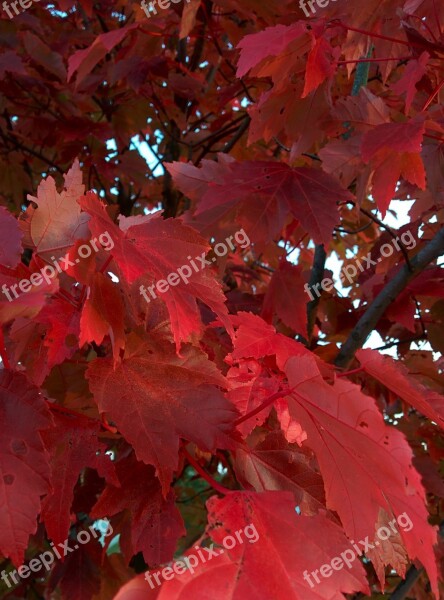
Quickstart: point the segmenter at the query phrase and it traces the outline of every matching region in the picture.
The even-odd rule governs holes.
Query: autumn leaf
[[[319,244],[328,238],[334,226],[338,223],[339,215],[336,202],[352,199],[351,195],[343,189],[334,178],[314,169],[302,168],[291,169],[286,164],[260,161],[247,162],[221,165],[223,183],[210,183],[196,210],[196,217],[207,220],[212,218],[213,214],[224,215],[225,219],[229,214],[244,227],[250,238],[256,241],[270,241],[284,225],[290,213]],[[182,171],[181,165],[173,165],[172,174],[177,180]],[[202,180],[207,180],[202,167]],[[185,167],[185,173],[191,172]]]
[[[93,278],[91,287],[83,309],[80,321],[80,332],[79,347],[88,342],[94,342],[100,346],[106,334],[111,336],[114,352],[114,359],[118,360],[120,351],[124,349],[125,341],[123,315],[123,302],[116,286],[112,283],[110,279],[101,273],[96,273]],[[102,309],[106,305],[106,311]]]
[[[87,375],[91,389],[101,412],[108,414],[128,441],[133,444],[139,460],[154,466],[165,496],[178,462],[179,436],[183,437],[198,444],[203,449],[210,451],[218,447],[231,447],[235,441],[230,438],[236,413],[217,386],[226,386],[224,377],[202,352],[192,347],[184,348],[180,357],[175,354],[173,345],[165,342],[156,344],[133,333],[127,341],[124,360],[114,369],[109,359],[96,359],[89,368]],[[200,430],[196,432],[194,424],[200,422]]]
[[[395,362],[391,357],[382,355],[375,351],[367,349],[357,351],[357,357],[364,371],[376,379],[411,406],[424,415],[428,417],[442,427],[444,427],[444,397],[436,392],[428,389],[410,375],[407,368],[403,365]]]
[[[304,336],[307,329],[307,315],[306,308],[302,302],[297,304],[297,310],[295,310],[295,298],[301,298],[305,292],[304,287],[305,282],[302,275],[302,269],[293,265],[286,261],[282,261],[278,269],[273,275],[264,302],[262,315],[265,320],[270,322],[271,318],[274,313],[288,326],[296,332]]]
[[[70,170],[64,177],[64,189],[60,194],[57,190],[54,179],[50,176],[45,180],[41,182],[37,191],[37,197],[29,196],[29,200],[37,205],[37,209],[31,203],[21,218],[20,225],[24,233],[23,244],[35,250],[39,256],[52,263],[50,257],[54,255],[57,259],[64,255],[67,249],[79,238],[89,238],[87,225],[89,218],[87,214],[81,214],[80,208],[77,201],[84,192],[84,186],[82,182],[82,173],[77,159]]]
[[[42,439],[42,432],[51,426],[52,421],[44,400],[36,387],[30,384],[24,375],[3,369],[0,373],[0,389],[2,397],[1,410],[2,427],[0,460],[1,464],[1,492],[0,509],[2,532],[0,543],[0,549],[3,555],[11,558],[14,564],[18,566],[22,563],[30,535],[37,531],[37,517],[41,509],[40,497],[49,492],[51,485],[48,458]]]
[[[201,600],[322,600],[390,596],[443,597],[439,566],[443,513],[442,475],[444,276],[444,110],[443,106],[444,4],[430,0],[338,1],[227,0],[217,3],[196,0],[123,3],[61,0],[56,5],[4,3],[0,52],[0,403],[3,412],[0,553],[0,597],[69,600]],[[347,273],[350,280],[346,289],[323,284]],[[350,567],[337,568],[340,554],[354,552]],[[31,566],[50,554],[50,568]],[[114,531],[104,535],[106,518]]]
[[[373,400],[362,393],[358,386],[342,379],[331,386],[323,380],[313,359],[309,357],[289,358],[285,368],[289,378],[289,386],[295,390],[287,399],[278,401],[277,412],[286,429],[289,422],[296,421],[307,433],[306,444],[315,452],[325,484],[327,507],[337,511],[348,536],[354,539],[363,539],[374,534],[374,526],[378,517],[378,506],[394,517],[407,511],[413,524],[412,530],[401,530],[401,538],[410,557],[419,559],[427,569],[434,589],[437,594],[437,570],[433,547],[436,542],[436,530],[428,524],[424,502],[425,492],[418,474],[412,464],[412,452],[402,434],[386,425]],[[372,447],[371,453],[362,449]],[[384,463],[384,470],[379,469]]]
[[[353,564],[351,569],[334,572],[329,579],[322,579],[318,585],[303,578],[304,571],[309,572],[330,561],[332,556],[339,553],[349,546],[349,542],[340,528],[322,515],[311,517],[297,516],[292,495],[287,492],[267,492],[260,494],[238,492],[221,499],[214,497],[208,502],[209,516],[209,530],[214,541],[221,545],[225,536],[240,530],[250,523],[257,533],[257,541],[243,537],[244,543],[235,545],[228,553],[237,568],[230,572],[234,598],[256,597],[265,599],[275,595],[299,600],[325,598],[330,598],[332,593],[342,596],[341,592],[367,591],[364,570],[359,563]],[[315,532],[323,529],[323,539],[320,545]]]
[[[114,472],[114,468],[109,457],[105,455],[105,446],[97,439],[100,428],[98,422],[89,421],[85,418],[78,418],[61,413],[54,415],[54,428],[43,432],[43,438],[47,449],[50,454],[50,463],[53,486],[52,492],[47,495],[42,504],[42,515],[49,537],[57,544],[63,542],[69,534],[71,505],[74,497],[74,488],[82,471],[86,467],[97,469],[100,474],[117,486],[119,483]]]
[[[189,267],[190,260],[204,257],[210,247],[197,232],[177,219],[162,220],[159,214],[148,217],[121,219],[119,229],[111,220],[98,198],[91,194],[80,199],[81,207],[91,215],[89,226],[94,235],[98,236],[105,231],[111,236],[114,244],[112,255],[127,281],[131,283],[148,273],[153,282],[165,281],[172,272],[176,274],[176,283],[166,293],[159,296],[166,304],[171,318],[171,324],[177,347],[181,341],[188,341],[191,335],[201,329],[200,318],[196,300],[199,299],[205,303],[230,327],[222,292],[213,272],[204,268],[197,271]],[[189,276],[181,279],[177,272],[184,264],[188,264]]]
[[[258,492],[277,490],[289,491],[294,494],[295,500],[303,515],[312,515],[321,510],[325,510],[325,497],[322,479],[320,475],[315,461],[305,446],[300,448],[295,444],[289,444],[281,431],[268,434],[266,438],[255,445],[241,447],[236,452],[236,460],[234,466],[239,479],[245,487],[251,486]]]
[[[119,462],[116,467],[120,485],[110,483],[101,495],[92,509],[92,516],[99,518],[106,516],[111,517],[125,510],[129,510],[131,525],[123,528],[121,536],[122,546],[129,549],[128,558],[140,551],[143,553],[146,562],[151,565],[155,565],[166,562],[172,558],[179,537],[186,534],[179,511],[175,505],[175,496],[173,491],[168,492],[167,498],[163,498],[160,483],[154,475],[154,468],[138,462],[131,457],[126,460]]]

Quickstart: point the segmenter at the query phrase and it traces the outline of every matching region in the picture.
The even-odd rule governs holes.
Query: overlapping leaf
[[[96,359],[89,368],[87,375],[92,392],[101,412],[106,412],[133,447],[139,460],[156,467],[156,473],[160,480],[165,495],[174,472],[178,465],[179,436],[192,441],[205,450],[213,450],[217,447],[230,447],[233,443],[230,436],[237,413],[217,386],[225,386],[225,379],[204,353],[193,347],[182,348],[181,356],[175,355],[173,344],[148,339],[132,334],[127,341],[124,360],[114,369],[111,359]]]
[[[24,375],[8,371],[4,369],[0,372],[0,392],[1,396],[0,411],[2,427],[0,438],[0,524],[1,528],[0,543],[0,550],[4,556],[10,557],[16,566],[22,564],[29,536],[37,531],[37,518],[41,508],[41,497],[50,491],[50,468],[48,462],[48,455],[42,442],[42,432],[51,426],[52,421],[44,400],[37,388],[29,383]]]
[[[243,226],[252,240],[259,242],[272,240],[284,226],[289,214],[299,221],[316,243],[327,242],[333,229],[339,223],[338,201],[352,200],[352,195],[347,191],[332,177],[320,171],[303,167],[293,169],[283,163],[276,163],[264,161],[246,161],[241,163],[233,162],[221,165],[218,180],[209,184],[196,210],[197,219],[211,222],[215,215],[233,218]],[[208,181],[204,166],[200,170],[181,163],[174,163],[168,167],[179,186],[184,177],[191,177],[195,181],[199,176],[202,181]]]
[[[92,517],[101,518],[105,516],[111,517],[125,510],[129,510],[130,526],[123,526],[121,538],[121,544],[124,549],[128,549],[128,562],[130,557],[138,552],[142,552],[145,560],[149,565],[154,566],[171,560],[175,550],[178,538],[185,533],[183,522],[179,512],[175,505],[175,496],[173,491],[169,492],[166,498],[163,497],[159,481],[154,475],[154,469],[129,457],[119,462],[116,467],[120,486],[109,484],[99,498],[92,510]]]
[[[113,223],[99,199],[93,194],[89,194],[80,200],[81,207],[91,215],[89,226],[94,236],[98,236],[107,231],[114,243],[112,255],[127,281],[131,283],[146,274],[154,284],[167,278],[171,273],[176,273],[176,282],[167,292],[158,295],[166,304],[170,315],[171,325],[177,346],[183,341],[188,341],[191,335],[201,330],[201,321],[196,299],[200,300],[206,304],[229,326],[223,293],[213,271],[206,266],[198,271],[190,269],[190,260],[199,257],[204,257],[210,248],[207,242],[194,230],[177,219],[163,220],[158,213],[149,217],[121,218],[120,229]],[[185,265],[192,271],[189,277],[181,280],[177,274],[178,269]],[[150,294],[147,299],[151,302]]]
[[[42,515],[48,535],[54,543],[61,543],[68,537],[71,507],[74,495],[74,487],[83,469],[88,467],[97,469],[100,475],[112,482],[117,486],[119,483],[114,473],[114,468],[109,457],[105,453],[106,446],[98,441],[98,435],[100,424],[94,421],[63,414],[55,414],[54,419],[54,428],[43,433],[43,438],[47,449],[50,454],[51,480],[53,489],[46,497],[42,505]]]

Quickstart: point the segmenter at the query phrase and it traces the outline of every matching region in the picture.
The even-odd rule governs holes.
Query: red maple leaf
[[[196,211],[196,217],[205,222],[211,222],[216,218],[233,218],[243,226],[251,239],[259,242],[272,240],[285,224],[289,214],[299,221],[303,227],[318,244],[326,241],[339,220],[338,202],[352,199],[351,194],[342,188],[334,178],[320,171],[303,167],[293,169],[284,164],[262,161],[253,162],[245,161],[241,163],[233,162],[226,164],[222,163],[218,179],[208,184]],[[184,179],[191,177],[193,182],[199,177],[204,181],[208,181],[204,168],[199,169],[178,163],[174,163],[168,167],[179,188]],[[186,193],[188,185],[183,188]]]
[[[40,498],[50,490],[50,470],[47,453],[42,440],[42,431],[50,427],[52,421],[44,400],[36,387],[30,384],[24,375],[3,370],[0,373],[0,390],[2,398],[0,408],[2,427],[0,457],[0,510],[2,534],[0,541],[0,549],[3,555],[12,559],[17,566],[22,563],[30,534],[35,533],[37,529],[37,517],[41,509]]]
[[[174,470],[178,468],[179,435],[194,442],[209,452],[217,447],[229,447],[233,445],[230,435],[237,414],[217,386],[225,386],[225,379],[204,353],[193,347],[183,348],[181,356],[177,356],[171,343],[151,340],[132,334],[127,341],[124,360],[114,368],[110,359],[97,359],[90,365],[87,375],[91,389],[101,412],[106,412],[129,442],[133,444],[138,459],[156,467],[156,473],[162,484],[163,493],[167,494]],[[196,422],[201,425],[196,431]]]
[[[96,468],[100,475],[112,482],[117,486],[119,483],[114,473],[114,468],[109,457],[105,455],[105,445],[99,442],[98,435],[100,428],[99,423],[82,417],[78,418],[70,415],[56,414],[54,418],[54,428],[43,432],[43,439],[50,456],[51,477],[53,488],[52,492],[47,495],[42,504],[42,516],[49,536],[55,544],[65,541],[69,532],[71,507],[74,495],[74,489],[80,474],[85,467]]]
[[[145,561],[152,566],[167,562],[172,558],[179,537],[185,534],[185,530],[181,516],[175,504],[175,496],[172,489],[164,499],[159,481],[155,476],[153,468],[136,461],[133,456],[119,462],[116,467],[120,485],[109,484],[98,499],[92,510],[92,516],[98,518],[105,516],[111,517],[128,509],[130,524],[123,522],[121,533],[121,544],[127,552],[128,559],[139,551],[143,553]],[[114,533],[118,533],[117,528]]]

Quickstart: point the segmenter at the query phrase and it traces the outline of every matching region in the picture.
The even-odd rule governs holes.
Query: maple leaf
[[[68,81],[72,79],[73,75],[77,72],[76,86],[77,86],[89,75],[92,70],[106,55],[109,52],[123,40],[131,30],[139,27],[139,23],[134,23],[120,28],[120,29],[101,34],[96,38],[91,46],[83,50],[79,50],[72,55],[69,60],[68,73]]]
[[[16,317],[10,331],[10,336],[14,343],[13,350],[13,356],[16,362],[26,365],[28,377],[37,385],[41,385],[54,366],[73,356],[78,347],[79,323],[80,316],[77,308],[65,300],[55,297],[45,304],[35,317],[31,312],[30,318]]]
[[[303,99],[307,96],[329,77],[335,73],[336,67],[335,63],[340,53],[340,48],[334,49],[322,35],[316,39],[314,44],[308,55],[305,79],[305,85],[302,95]]]
[[[243,226],[253,241],[271,241],[285,224],[289,213],[300,222],[317,244],[326,241],[339,221],[337,202],[349,200],[353,197],[348,191],[344,190],[334,178],[317,170],[303,167],[292,169],[287,164],[262,161],[247,161],[240,163],[232,162],[221,167],[225,182],[210,183],[196,210],[196,218],[211,219],[214,212],[220,217],[222,212],[226,218],[229,213]],[[183,176],[181,164],[173,163],[172,168],[167,165],[175,180],[179,172]],[[190,167],[185,166],[185,174],[192,173]],[[200,171],[194,168],[194,180]],[[209,179],[203,174],[204,182]],[[204,172],[204,166],[199,170]]]
[[[57,192],[55,181],[51,176],[41,182],[37,191],[37,198],[28,194],[28,199],[37,205],[36,209],[32,203],[21,216],[19,221],[24,235],[23,242],[25,246],[33,249],[43,258],[50,263],[51,256],[59,258],[65,254],[66,250],[72,246],[78,238],[89,238],[87,224],[90,217],[86,214],[82,214],[77,200],[84,192],[84,186],[82,182],[82,174],[77,158],[72,167],[64,177],[64,189],[61,193]]]
[[[374,528],[378,531],[380,527],[387,527],[391,533],[390,537],[384,540],[378,535],[374,545],[378,542],[377,548],[369,548],[366,553],[372,562],[379,580],[383,582],[385,575],[385,565],[389,564],[404,578],[408,562],[408,557],[399,532],[395,527],[395,532],[390,525],[390,517],[381,509],[378,516],[378,521]]]
[[[148,273],[153,282],[167,279],[168,275],[176,272],[193,258],[204,256],[211,246],[193,229],[183,224],[177,219],[163,220],[159,214],[143,217],[120,219],[120,229],[112,222],[103,205],[94,194],[89,194],[80,200],[81,207],[91,215],[89,226],[95,236],[107,231],[114,243],[112,255],[129,284]],[[185,287],[184,280],[179,281],[160,297],[165,303],[169,312],[176,345],[179,349],[180,341],[187,341],[192,334],[200,331],[201,326],[196,299],[199,299],[210,307],[224,322],[229,329],[230,323],[226,317],[227,310],[224,304],[224,296],[213,272],[208,269],[202,269],[198,272],[192,272]]]
[[[32,59],[33,61],[42,66],[48,71],[56,76],[61,81],[66,81],[66,69],[61,56],[56,52],[52,51],[50,47],[45,44],[41,39],[29,31],[27,31],[23,38],[23,42],[28,54]]]
[[[107,412],[125,437],[134,446],[138,460],[155,466],[165,495],[168,490],[172,475],[178,464],[179,437],[193,441],[208,452],[218,447],[232,447],[230,436],[237,413],[216,386],[226,387],[225,379],[204,353],[193,347],[182,348],[181,356],[177,356],[169,342],[153,342],[131,333],[127,341],[124,359],[114,369],[110,359],[98,359],[92,362],[88,369],[87,376],[92,392],[101,412]]]
[[[277,57],[283,53],[291,43],[295,41],[290,50],[290,54],[295,58],[310,50],[310,38],[307,25],[304,21],[299,21],[289,26],[279,24],[257,33],[244,36],[237,47],[241,51],[238,63],[237,76],[242,77],[252,70],[252,75],[262,77],[273,75],[275,84],[285,77],[295,67],[291,61],[285,60],[286,69],[282,72],[282,60],[273,60],[268,57]]]
[[[410,558],[420,560],[428,571],[434,592],[437,593],[437,570],[433,549],[436,539],[436,530],[428,524],[425,503],[425,492],[418,474],[412,464],[412,452],[402,434],[386,425],[373,400],[361,392],[358,386],[344,380],[337,380],[333,387],[323,380],[313,358],[307,356],[298,358],[290,358],[285,366],[290,386],[295,391],[285,399],[278,400],[276,408],[284,430],[295,422],[306,431],[306,443],[316,454],[325,484],[327,507],[338,512],[347,535],[353,539],[363,539],[367,536],[372,537],[380,508],[384,509],[387,514],[397,516],[405,512],[409,515],[413,525],[412,529],[401,531],[402,540]],[[384,470],[379,469],[384,463]]]
[[[186,533],[181,516],[175,505],[175,493],[171,490],[164,499],[159,481],[154,475],[154,468],[136,461],[133,456],[117,463],[116,468],[120,483],[119,487],[111,484],[106,487],[92,509],[91,514],[93,518],[100,518],[106,515],[110,517],[129,509],[131,525],[123,530],[122,545],[130,548],[129,557],[138,552],[142,552],[145,560],[151,566],[167,562],[172,559],[177,543],[177,539]],[[125,539],[126,534],[131,540]]]
[[[200,563],[193,569],[164,582],[157,597],[161,600],[190,600],[201,594],[201,590],[211,590],[211,598],[222,600],[228,596],[234,600],[254,597],[258,600],[267,600],[272,597],[287,598],[294,600],[323,600],[331,599],[344,600],[345,596],[340,592],[368,591],[364,568],[359,561],[354,562],[349,569],[333,572],[331,579],[321,579],[319,585],[303,575],[330,562],[334,554],[348,549],[350,545],[341,528],[321,514],[311,517],[297,516],[291,494],[284,492],[269,492],[258,494],[247,492],[236,492],[220,499],[213,496],[207,503],[209,524],[208,531],[215,543],[221,545],[225,538],[232,537],[237,543],[230,549],[217,549],[211,559]],[[116,599],[123,600],[138,599],[138,593],[142,586],[141,578],[136,578],[122,589]],[[323,534],[322,543],[318,542],[317,533],[321,527]]]
[[[54,543],[62,543],[67,537],[71,521],[70,516],[71,507],[74,495],[74,488],[81,472],[86,467],[95,468],[103,477],[112,482],[117,486],[119,483],[114,473],[114,467],[109,457],[105,455],[106,446],[98,441],[98,435],[100,428],[99,422],[58,413],[54,415],[54,428],[43,432],[43,438],[46,448],[50,454],[51,479],[53,490],[44,500],[42,506],[42,515],[48,535]]]
[[[444,428],[444,397],[422,385],[409,374],[408,370],[403,364],[394,361],[391,357],[382,355],[376,351],[369,349],[359,350],[356,355],[364,371],[376,379],[411,406],[435,422],[442,428]]]
[[[278,139],[291,145],[290,162],[294,161],[302,154],[308,152],[319,143],[319,133],[318,126],[329,117],[329,106],[326,99],[326,84],[322,84],[308,96],[304,98],[299,98],[299,89],[295,84],[284,87],[278,91],[271,90],[263,94],[258,103],[250,108],[249,113],[252,120],[247,143],[251,144],[263,139],[268,142]]]
[[[404,73],[400,80],[395,83],[392,88],[395,93],[400,95],[405,92],[406,93],[405,106],[405,114],[409,113],[414,96],[416,93],[416,86],[426,73],[426,69],[430,56],[425,50],[418,59],[410,61],[406,66]]]
[[[261,317],[245,312],[240,312],[235,316],[230,317],[236,329],[234,340],[234,350],[227,356],[226,361],[231,364],[245,358],[253,358],[258,359],[267,356],[275,356],[277,366],[283,371],[287,360],[293,356],[308,356],[316,358],[304,345],[277,332],[274,327],[266,323]],[[320,361],[318,365],[326,369],[332,368]]]
[[[295,298],[304,297],[304,281],[301,267],[293,265],[286,261],[281,261],[279,267],[275,272],[272,277],[263,303],[262,316],[266,321],[270,322],[274,311],[284,323],[298,333],[305,337],[307,330],[307,315],[305,303],[301,302],[295,305]]]
[[[265,492],[260,494],[249,492],[235,492],[221,499],[214,496],[207,502],[209,526],[208,530],[214,542],[221,545],[225,537],[237,531],[242,535],[244,529],[250,524],[257,533],[255,542],[243,536],[243,543],[225,551],[236,568],[225,569],[234,600],[252,597],[265,600],[274,597],[290,598],[296,600],[309,600],[328,599],[332,597],[343,598],[342,594],[368,590],[363,567],[357,560],[350,569],[333,572],[329,579],[321,579],[320,584],[310,583],[303,575],[305,571],[311,572],[338,555],[350,545],[341,528],[320,514],[313,517],[297,516],[292,495],[287,492]],[[184,599],[190,597],[189,593],[186,586],[181,595]],[[321,541],[316,533],[321,529],[323,533]],[[168,588],[168,583],[162,590],[160,597]],[[165,594],[164,598],[176,598]]]
[[[426,182],[424,166],[419,154],[424,133],[424,123],[420,120],[403,123],[391,123],[381,124],[365,134],[362,140],[361,152],[364,162],[370,162],[375,172],[373,176],[373,193],[383,217],[394,195],[397,182],[401,176],[408,181],[424,190]]]
[[[236,450],[236,458],[234,465],[239,481],[245,486],[252,486],[256,492],[273,491],[290,491],[294,494],[296,503],[300,508],[301,514],[308,515],[316,514],[320,510],[325,510],[325,497],[322,477],[319,473],[315,462],[307,449],[287,442],[282,432],[276,431],[267,435],[265,439],[259,443],[250,447],[253,442]]]
[[[390,111],[383,99],[375,95],[368,88],[361,88],[359,92],[356,96],[350,96],[339,98],[332,110],[332,116],[344,127],[349,130],[351,127],[358,132],[363,132],[374,131],[375,126],[381,125],[390,121]]]
[[[348,139],[343,139],[333,140],[325,145],[319,152],[319,155],[322,160],[322,167],[327,173],[336,175],[344,186],[350,185],[356,177],[359,177],[360,173],[361,161],[359,157],[361,142],[361,138],[358,134]]]
[[[253,360],[244,360],[239,363],[239,366],[230,368],[227,374],[227,381],[230,387],[228,397],[232,403],[237,409],[241,415],[245,415],[258,408],[272,395],[278,391],[279,383],[276,379],[272,379],[266,376],[258,362]],[[256,426],[262,425],[267,418],[273,406],[269,405],[255,415],[255,419],[249,419],[239,424],[237,428],[245,438]]]
[[[72,248],[67,252],[67,256],[71,264],[65,267],[64,263],[61,267],[67,274],[78,282],[84,285],[91,286],[97,271],[96,253],[92,253],[88,258],[82,258],[82,260],[78,260],[79,254],[79,247],[83,245],[84,240],[77,240]],[[103,271],[99,270],[100,274]]]
[[[1,527],[0,550],[5,557],[10,557],[16,566],[22,563],[30,534],[36,533],[37,528],[37,516],[40,511],[40,498],[50,490],[50,470],[48,462],[48,455],[44,447],[41,435],[43,431],[51,426],[51,417],[38,388],[30,384],[24,375],[3,369],[0,373],[0,390],[2,398],[0,409],[2,428],[0,439],[0,469],[1,473],[0,502],[0,523]]]
[[[124,327],[124,311],[123,302],[118,289],[111,281],[110,279],[101,273],[94,274],[88,296],[82,311],[80,322],[80,332],[79,347],[88,342],[94,342],[99,346],[108,333],[111,337],[113,348],[114,359],[118,360],[120,351],[124,349],[125,344]]]
[[[5,4],[6,33],[0,41],[1,137],[0,189],[0,360],[13,380],[3,398],[5,454],[16,456],[17,472],[7,471],[2,490],[14,494],[8,507],[2,498],[2,552],[26,554],[27,560],[48,550],[49,532],[58,539],[110,512],[115,533],[102,545],[95,539],[30,577],[24,576],[6,596],[87,600],[175,598],[340,600],[366,589],[364,565],[373,599],[381,595],[388,571],[392,597],[405,593],[401,581],[411,560],[423,575],[412,596],[438,594],[433,546],[443,514],[440,466],[444,402],[442,396],[444,288],[439,254],[443,247],[442,209],[444,205],[443,2],[419,0],[346,1],[230,0],[218,3],[163,1],[146,15],[141,4],[61,0],[54,11],[36,2],[26,10]],[[261,530],[258,541],[240,543],[153,589],[142,575],[125,585],[145,564],[197,555],[197,549],[254,524]],[[360,269],[346,297],[331,291],[312,304],[302,287],[322,274],[321,243],[328,257]],[[368,536],[371,543],[385,526],[394,534],[355,558],[356,574],[344,568],[312,587],[303,575],[326,567],[342,552]],[[398,351],[397,361],[365,349],[362,325]],[[59,263],[52,281],[22,292],[23,282],[65,255],[72,266]],[[250,241],[217,260],[210,251],[242,228]],[[404,244],[406,252],[384,256],[389,241],[409,232],[416,245]],[[83,256],[82,247],[107,232],[115,245]],[[377,208],[406,223],[390,232],[374,215]],[[189,264],[192,276],[164,292],[170,275]],[[32,390],[21,399],[11,367],[23,376]],[[405,513],[412,527],[393,531],[393,519]],[[409,340],[420,336],[431,343],[415,350]],[[355,357],[360,370],[342,371]],[[213,498],[204,509],[212,487],[222,498]],[[42,398],[51,398],[52,421]]]
[[[0,282],[2,289],[2,296],[0,302],[0,319],[2,323],[6,324],[18,318],[33,318],[41,311],[45,304],[48,296],[57,292],[59,288],[59,284],[57,279],[51,281],[49,285],[44,280],[40,286],[34,286],[25,294],[20,293],[19,284],[22,279],[28,279],[30,276],[30,270],[23,263],[19,263],[15,269],[8,269],[2,268],[0,271]],[[30,266],[33,266],[33,261]]]

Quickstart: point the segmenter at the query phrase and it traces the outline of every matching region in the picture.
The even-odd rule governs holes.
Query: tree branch
[[[347,367],[353,358],[357,350],[363,346],[368,336],[372,332],[390,304],[395,301],[399,294],[405,289],[409,282],[422,272],[428,264],[435,260],[444,253],[444,229],[442,227],[434,237],[410,262],[410,271],[408,265],[404,264],[378,295],[356,325],[345,343],[342,347],[335,361],[336,366],[341,367]]]
[[[249,115],[245,115],[245,119],[239,128],[237,132],[233,137],[224,147],[222,151],[223,153],[227,153],[231,151],[231,150],[240,139],[244,133],[248,128],[250,123],[250,119]]]
[[[413,564],[407,572],[405,579],[399,583],[399,584],[390,596],[390,600],[405,600],[407,595],[418,580],[421,575],[424,571],[424,567],[416,568]],[[444,525],[442,522],[439,531],[439,535],[443,537],[444,531]]]
[[[319,284],[323,281],[326,258],[326,253],[323,244],[317,244],[315,250],[313,264],[309,284],[309,289],[314,289],[319,288]],[[315,298],[307,303],[307,329],[308,341],[310,342],[316,318],[317,309],[320,299],[320,295],[316,295]]]

